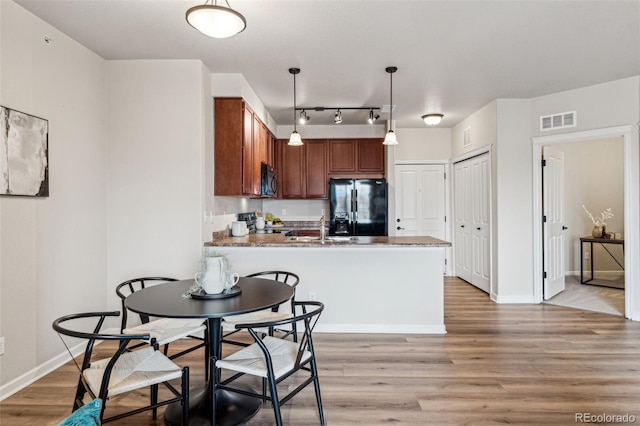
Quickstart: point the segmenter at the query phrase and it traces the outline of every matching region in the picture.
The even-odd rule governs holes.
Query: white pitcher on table
[[[222,293],[225,289],[233,287],[239,280],[239,274],[233,273],[228,276],[227,271],[226,262],[224,257],[208,257],[204,260],[206,261],[205,270],[196,274],[195,278],[196,282],[200,285],[204,292],[208,294],[217,294]]]

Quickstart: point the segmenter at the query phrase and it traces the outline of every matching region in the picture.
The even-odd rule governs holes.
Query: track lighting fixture
[[[289,140],[288,145],[293,146],[299,146],[303,145],[301,138],[296,128],[296,74],[300,73],[300,68],[290,68],[289,71],[293,76],[294,86],[294,101],[293,116],[294,130],[291,135]]]
[[[300,114],[299,119],[299,124],[306,124],[310,119],[311,118],[307,115],[305,110],[303,109]]]
[[[187,10],[186,15],[186,19],[189,24],[202,33],[210,37],[219,38],[227,38],[242,32],[246,27],[246,21],[243,15],[232,9],[227,1],[225,0],[226,6],[218,6],[218,0],[206,0],[203,5],[195,6]]]
[[[393,130],[393,126],[392,113],[394,108],[392,100],[393,88],[392,83],[392,79],[393,73],[397,72],[397,67],[388,67],[384,70],[390,75],[390,101],[389,108],[390,106],[389,128],[384,140],[383,145],[396,145],[398,144],[396,136]]]
[[[371,124],[375,123],[380,116],[377,114],[374,115],[373,109],[370,109],[368,121],[369,124]]]
[[[340,110],[341,109],[337,109],[334,115],[334,122],[335,124],[339,124],[342,123],[342,114]]]
[[[441,121],[443,117],[443,114],[426,114],[421,117],[427,125],[432,126],[438,125]]]

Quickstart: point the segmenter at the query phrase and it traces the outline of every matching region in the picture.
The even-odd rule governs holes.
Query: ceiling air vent
[[[544,116],[540,116],[540,130],[543,131],[572,127],[576,127],[576,111],[571,111],[552,115]]]

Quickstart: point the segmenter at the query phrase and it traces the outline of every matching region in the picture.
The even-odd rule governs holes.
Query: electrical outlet
[[[281,214],[281,216],[286,216],[286,209],[282,209]]]
[[[5,337],[0,337],[0,355],[3,355],[5,352]]]
[[[312,301],[316,301],[316,292],[311,291],[310,293],[309,291],[309,300]]]
[[[588,252],[584,252],[584,260],[589,260],[590,258],[590,253]]]

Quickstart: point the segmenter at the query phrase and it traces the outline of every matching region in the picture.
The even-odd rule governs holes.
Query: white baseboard
[[[7,398],[26,387],[70,361],[70,354],[66,351],[25,373],[6,384],[0,386],[0,402]],[[83,354],[86,347],[86,342],[82,342],[70,349],[74,357]]]
[[[524,295],[502,296],[498,295],[495,300],[496,303],[503,304],[535,304],[534,295]]]
[[[407,325],[397,324],[392,325],[386,324],[319,324],[315,327],[314,332],[329,333],[362,333],[379,334],[383,333],[398,334],[446,334],[446,327],[443,325],[419,325],[411,324]]]

